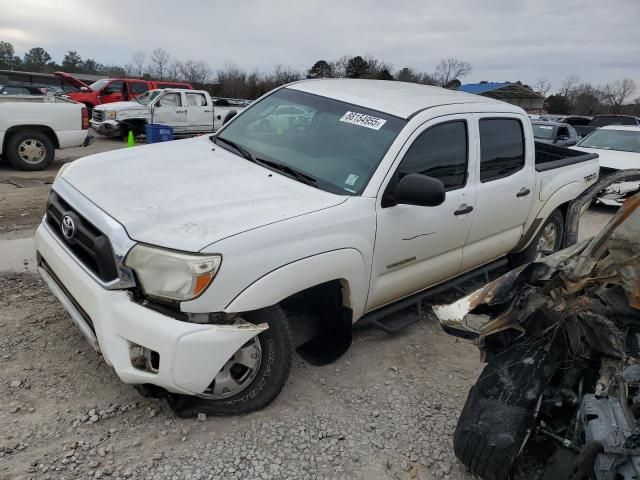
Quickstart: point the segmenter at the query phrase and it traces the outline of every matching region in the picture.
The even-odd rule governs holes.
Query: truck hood
[[[135,101],[122,101],[120,102],[114,102],[101,105],[94,108],[96,110],[106,110],[119,112],[126,111],[140,111],[145,113],[149,113],[149,107]]]
[[[73,86],[77,88],[81,88],[84,87],[89,88],[89,85],[83,82],[72,75],[68,73],[59,71],[58,72],[54,72],[54,75],[60,78],[61,78]]]
[[[600,167],[619,170],[635,169],[640,168],[640,153],[591,148],[579,147],[573,147],[577,150],[589,153],[597,153],[599,156]]]
[[[131,238],[137,241],[178,250],[197,252],[214,242],[242,232],[337,205],[345,201],[348,197],[325,192],[250,162],[212,143],[206,135],[198,138],[118,150],[86,157],[70,164],[59,181],[66,181],[109,215],[122,224]]]

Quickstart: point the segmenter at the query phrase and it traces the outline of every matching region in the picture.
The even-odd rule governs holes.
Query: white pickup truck
[[[45,216],[35,235],[40,274],[82,332],[125,383],[154,385],[168,391],[178,412],[193,412],[192,405],[205,401],[208,411],[220,414],[240,413],[262,408],[277,396],[289,375],[294,347],[305,358],[317,364],[329,362],[349,349],[354,322],[384,315],[438,285],[508,256],[521,262],[555,250],[561,245],[564,213],[569,203],[598,178],[598,156],[534,143],[530,120],[521,108],[491,99],[429,86],[372,80],[309,80],[276,89],[251,105],[214,135],[91,156],[68,165],[55,180]],[[301,343],[293,336],[303,319],[312,319],[315,331]],[[285,107],[292,120],[280,121],[275,113]]]
[[[215,131],[245,107],[238,105],[232,105],[225,99],[212,99],[207,91],[184,89],[157,89],[150,90],[130,101],[116,102],[104,104],[94,107],[90,124],[95,131],[102,135],[125,137],[130,130],[137,134],[144,133],[146,124],[151,123],[172,126],[174,134],[210,133]]]
[[[47,96],[2,96],[0,100],[0,155],[5,156],[15,168],[23,170],[43,170],[53,161],[56,149],[61,149],[89,145],[93,139],[88,133],[89,119],[87,110],[84,105],[57,97]]]

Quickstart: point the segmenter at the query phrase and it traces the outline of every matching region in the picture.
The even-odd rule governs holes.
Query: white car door
[[[505,255],[517,245],[523,233],[524,224],[530,213],[535,187],[535,152],[526,151],[525,146],[534,144],[525,140],[524,116],[502,114],[475,115],[478,142],[477,189],[476,209],[467,244],[464,249],[462,271],[469,270]]]
[[[186,124],[187,108],[183,106],[181,95],[179,92],[166,92],[156,102],[153,108],[152,115],[152,123],[166,125],[173,127],[174,133],[184,133],[186,130]]]
[[[186,123],[186,132],[209,132],[213,131],[213,109],[212,105],[207,105],[207,97],[202,93],[192,93],[186,92],[185,94],[187,112]]]
[[[469,126],[472,119],[471,115],[451,115],[432,120],[416,130],[400,153],[399,158],[386,180],[392,185],[401,177],[410,173],[421,173],[442,180],[447,191],[444,203],[435,207],[404,205],[384,206],[386,201],[379,201],[377,213],[377,226],[370,292],[366,310],[371,310],[441,282],[453,276],[460,270],[463,248],[474,216],[475,184],[470,179],[468,173],[476,161],[474,149],[470,149],[468,145],[474,145],[473,131]]]

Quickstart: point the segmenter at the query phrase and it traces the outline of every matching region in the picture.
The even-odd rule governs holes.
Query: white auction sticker
[[[341,122],[349,123],[376,130],[379,130],[386,122],[386,120],[356,112],[347,111],[340,119]]]

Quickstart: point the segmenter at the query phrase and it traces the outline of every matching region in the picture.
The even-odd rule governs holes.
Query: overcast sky
[[[245,68],[269,71],[275,63],[306,71],[317,59],[332,59],[345,55],[370,55],[391,63],[395,69],[410,66],[429,72],[441,58],[452,56],[471,62],[474,71],[463,82],[520,80],[534,83],[539,77],[547,77],[556,88],[567,75],[578,75],[582,80],[599,84],[625,77],[633,78],[640,86],[640,0],[402,0],[398,1],[332,0],[235,0],[218,1],[196,0],[143,2],[132,0],[18,0],[0,0],[0,40],[13,42],[20,57],[31,46],[42,46],[60,63],[66,50],[77,50],[83,58],[92,58],[102,63],[126,64],[134,51],[163,47],[176,59],[206,60],[214,70],[231,61]]]

